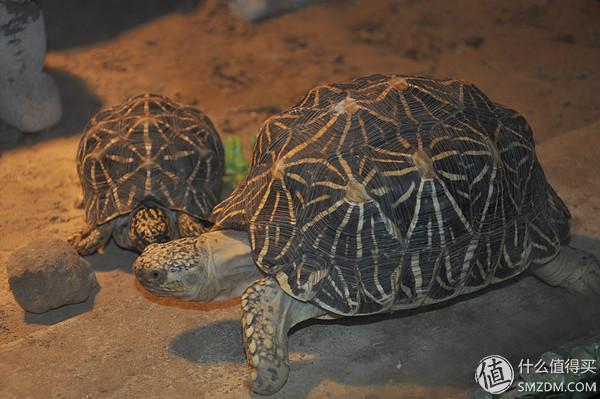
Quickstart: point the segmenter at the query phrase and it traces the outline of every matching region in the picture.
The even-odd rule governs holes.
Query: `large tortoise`
[[[91,254],[104,247],[112,235],[119,246],[141,252],[149,243],[164,242],[182,237],[195,236],[209,229],[208,219],[213,207],[220,199],[224,161],[224,152],[220,138],[208,117],[195,108],[176,103],[164,96],[153,94],[143,94],[128,99],[123,103],[100,111],[91,119],[79,144],[77,155],[77,168],[82,188],[88,227],[82,232],[74,235],[70,240],[81,255]]]
[[[267,120],[260,132],[247,179],[214,210],[215,227],[204,235],[147,247],[134,264],[135,275],[147,289],[157,294],[205,302],[242,295],[243,335],[248,361],[252,369],[251,389],[260,394],[273,394],[285,383],[288,373],[287,331],[294,325],[309,318],[365,315],[418,307],[466,294],[518,275],[529,268],[545,282],[590,296],[600,296],[600,264],[593,255],[564,245],[569,236],[569,211],[547,181],[535,154],[532,130],[521,114],[492,102],[475,85],[455,80],[437,80],[417,77],[376,75],[313,89],[291,109]]]

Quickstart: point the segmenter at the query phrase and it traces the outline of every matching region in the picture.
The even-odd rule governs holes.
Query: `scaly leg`
[[[550,285],[562,287],[575,294],[583,296],[591,299],[596,298],[600,298],[600,262],[596,256],[586,251],[566,246],[562,246],[560,251],[556,258],[546,264],[532,268],[532,272],[543,281]]]
[[[247,359],[251,369],[250,387],[253,392],[264,395],[270,395],[278,391],[285,383],[289,373],[288,350],[288,330],[299,322],[324,315],[326,311],[314,305],[294,299],[282,290],[273,277],[267,277],[257,281],[245,291],[242,297],[242,321],[243,335]]]
[[[68,240],[75,248],[80,255],[84,256],[93,254],[96,252],[101,252],[108,242],[112,235],[113,229],[113,223],[109,222],[95,227],[96,228],[86,228],[81,232],[73,234]]]
[[[183,212],[179,212],[177,218],[178,227],[179,233],[180,238],[189,237],[195,237],[207,232],[211,229],[200,221]]]

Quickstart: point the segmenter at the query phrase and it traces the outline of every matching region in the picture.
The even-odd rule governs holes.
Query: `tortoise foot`
[[[287,380],[289,372],[288,347],[288,332],[291,327],[305,320],[320,317],[326,314],[324,310],[310,303],[297,300],[286,293],[272,277],[266,277],[257,281],[246,290],[242,296],[242,318],[243,336],[248,363],[251,368],[249,385],[253,392],[263,395],[271,395],[280,390]]]
[[[279,313],[281,301],[286,299],[287,295],[283,293],[275,281],[270,278],[264,278],[255,283],[245,291],[242,297],[242,318],[243,336],[248,363],[251,368],[249,385],[253,392],[263,395],[270,395],[280,390],[287,380],[289,372],[287,344],[287,332],[284,321]]]
[[[210,231],[210,227],[204,224],[199,220],[183,212],[179,212],[177,221],[178,223],[179,235],[181,238],[186,237],[195,237],[207,232]]]
[[[600,299],[600,262],[596,256],[586,251],[566,246],[563,246],[558,256],[550,262],[534,269],[534,274],[543,281],[551,285],[563,287],[572,293],[581,296],[592,299]]]
[[[112,231],[109,224],[93,229],[86,229],[80,232],[74,234],[68,238],[68,242],[74,247],[81,256],[91,255],[97,252],[101,253],[111,237]]]

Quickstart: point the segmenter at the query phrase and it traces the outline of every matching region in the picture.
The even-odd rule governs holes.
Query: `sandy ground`
[[[211,117],[223,136],[241,135],[247,156],[252,138],[267,115],[287,107],[313,85],[378,72],[464,78],[475,83],[493,99],[521,111],[534,127],[539,155],[548,176],[573,213],[574,245],[600,254],[600,1],[467,1],[443,2],[340,0],[319,4],[253,26],[233,18],[221,1],[129,1],[125,7],[117,1],[40,0],[46,14],[49,48],[46,65],[60,86],[66,115],[60,125],[38,135],[25,135],[0,124],[0,398],[107,398],[202,397],[249,398],[243,383],[246,376],[236,301],[208,306],[163,300],[147,295],[135,282],[129,270],[135,254],[110,246],[104,254],[90,257],[102,288],[89,302],[39,315],[26,314],[16,304],[8,288],[4,266],[11,251],[41,234],[64,238],[84,225],[83,211],[73,206],[78,193],[74,154],[84,124],[98,107],[115,103],[143,91],[157,92],[197,106]],[[423,311],[348,321],[309,323],[291,334],[292,374],[278,398],[452,398],[475,387],[472,377],[478,359],[495,352],[515,361],[600,332],[600,307],[527,277],[480,295]]]

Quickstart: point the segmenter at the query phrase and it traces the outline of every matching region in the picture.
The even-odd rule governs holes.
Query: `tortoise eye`
[[[154,270],[149,273],[150,280],[158,280],[160,277],[160,273],[158,271]]]

